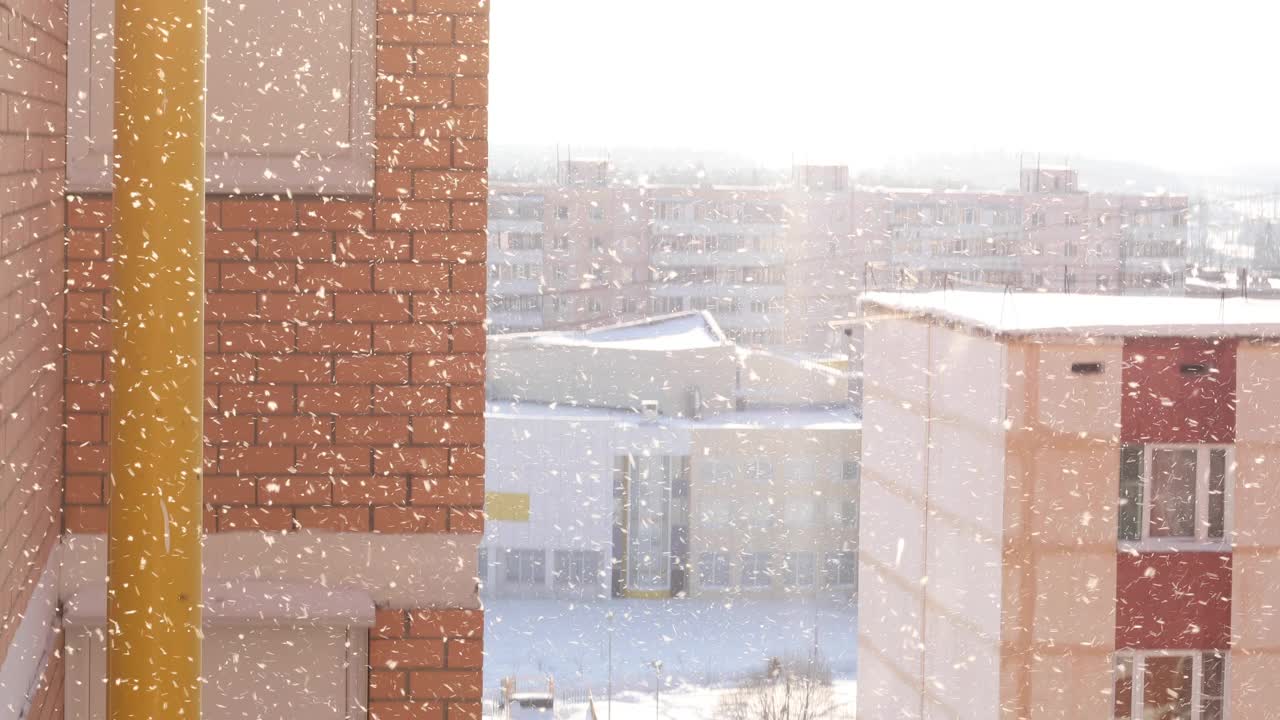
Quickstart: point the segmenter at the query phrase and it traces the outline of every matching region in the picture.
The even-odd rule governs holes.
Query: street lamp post
[[[662,662],[656,659],[653,664],[655,671],[655,720],[660,720],[660,695]]]
[[[607,708],[608,720],[612,720],[611,710],[612,706],[612,650],[614,627],[614,613],[610,610],[607,614],[608,628],[607,653],[608,675]]]

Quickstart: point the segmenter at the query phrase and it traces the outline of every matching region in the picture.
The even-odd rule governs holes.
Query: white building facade
[[[488,414],[486,530],[481,549],[481,581],[489,594],[578,598],[657,597],[723,594],[849,596],[855,586],[859,421],[848,403],[847,376],[828,367],[734,346],[706,313],[689,314],[577,333],[534,333],[492,338]]]

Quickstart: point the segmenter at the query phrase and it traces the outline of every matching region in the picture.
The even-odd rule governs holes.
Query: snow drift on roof
[[[594,347],[661,352],[719,347],[728,343],[716,321],[707,312],[686,312],[581,331],[553,331],[525,333],[495,337],[497,341],[510,340],[546,345]]]
[[[1280,337],[1280,300],[1235,297],[1231,298],[1091,295],[1051,293],[1021,293],[958,291],[932,291],[919,293],[874,292],[865,294],[861,301],[867,315],[873,318],[878,310],[925,316],[1004,334],[1062,333],[1075,335],[1216,337],[1223,336]]]

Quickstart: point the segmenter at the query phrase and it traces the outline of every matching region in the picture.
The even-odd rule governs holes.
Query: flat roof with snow
[[[574,423],[602,422],[632,424],[648,424],[675,429],[721,429],[836,430],[845,431],[862,429],[862,422],[856,411],[849,407],[804,407],[798,408],[776,407],[761,407],[744,410],[730,410],[719,413],[709,413],[701,419],[694,419],[661,415],[653,418],[646,418],[641,414],[629,410],[560,404],[512,401],[489,401],[486,406],[485,417],[489,419],[541,421],[553,420]]]
[[[544,331],[493,336],[490,340],[500,342],[522,342],[537,345],[592,347],[659,352],[713,348],[728,344],[726,337],[714,319],[705,312],[690,311],[681,313],[580,331]]]
[[[1062,334],[1102,336],[1231,337],[1280,337],[1280,300],[1273,299],[1149,296],[1136,296],[960,291],[932,291],[920,293],[874,292],[862,295],[861,303],[869,322],[879,313],[907,314],[977,328],[1001,335]]]

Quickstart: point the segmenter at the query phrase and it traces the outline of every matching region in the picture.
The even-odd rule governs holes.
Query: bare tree
[[[835,720],[846,717],[846,713],[837,705],[829,668],[818,659],[784,660],[775,657],[769,660],[763,672],[750,678],[741,686],[725,694],[720,701],[718,717],[728,720]]]

